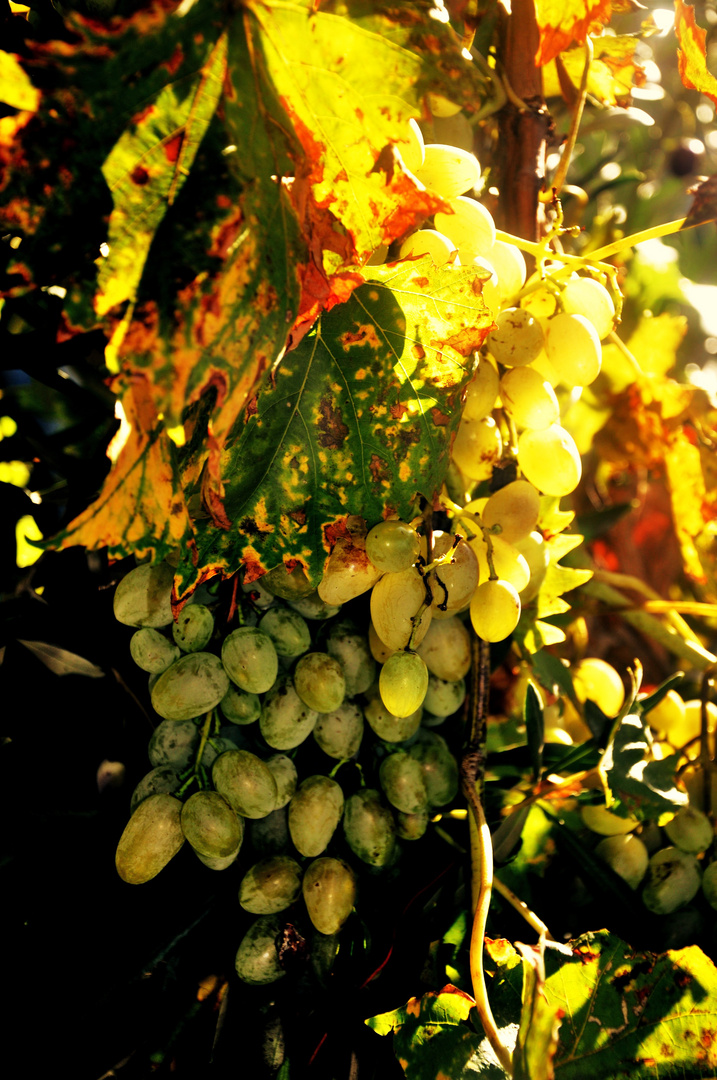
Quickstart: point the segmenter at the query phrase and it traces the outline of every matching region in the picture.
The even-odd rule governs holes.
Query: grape
[[[314,860],[307,868],[302,885],[303,896],[311,922],[320,933],[330,935],[338,933],[344,925],[354,907],[356,896],[356,886],[355,875],[347,863],[339,859],[323,857]]]
[[[380,576],[380,570],[369,560],[364,541],[353,537],[339,537],[327,562],[323,577],[317,589],[320,598],[327,604],[340,606],[371,589]]]
[[[405,137],[406,141],[400,140],[399,149],[406,168],[415,174],[418,169],[422,166],[425,158],[425,146],[421,130],[416,120],[412,117],[408,122],[408,130]]]
[[[613,717],[621,710],[625,697],[624,687],[618,672],[609,664],[598,658],[590,657],[584,659],[577,664],[572,672],[576,696],[582,704],[587,698],[595,702],[606,716]]]
[[[133,660],[137,666],[149,673],[158,674],[163,672],[180,657],[180,652],[177,646],[171,644],[167,638],[156,629],[149,627],[142,627],[135,632],[130,641],[130,652]]]
[[[266,760],[266,764],[274,777],[277,787],[277,795],[275,809],[281,809],[287,805],[294,794],[297,786],[298,774],[293,761],[285,754],[275,754]]]
[[[423,706],[434,716],[442,718],[452,715],[462,706],[466,696],[466,686],[464,680],[451,681],[440,679],[431,674],[428,681],[428,686]]]
[[[642,895],[645,906],[655,914],[670,914],[690,902],[699,890],[701,882],[701,876],[698,863],[694,856],[681,851],[676,847],[667,847],[658,851],[650,858],[648,870],[648,879]]]
[[[384,663],[396,650],[388,648],[380,639],[372,621],[370,621],[368,635],[369,648],[373,658],[380,663]]]
[[[502,540],[512,544],[530,534],[537,524],[540,508],[540,498],[537,491],[533,485],[524,480],[516,480],[495,492],[488,498],[482,515],[483,525],[488,529],[498,531]]]
[[[620,835],[631,832],[639,825],[639,821],[633,817],[621,817],[609,811],[604,805],[585,805],[580,808],[581,818],[588,829],[601,835],[608,836]]]
[[[412,527],[399,520],[390,519],[380,522],[371,529],[366,538],[366,553],[371,562],[382,572],[395,573],[411,569],[420,554],[420,538]]]
[[[395,823],[390,810],[382,805],[379,792],[374,789],[363,788],[347,799],[344,817],[344,831],[347,843],[355,855],[370,866],[383,867],[392,861],[395,848]]]
[[[461,112],[461,106],[454,103],[440,94],[430,93],[427,96],[429,108],[434,117],[445,118],[451,117]]]
[[[415,814],[425,812],[428,806],[428,795],[421,763],[404,751],[397,751],[384,759],[379,770],[379,779],[387,799],[398,810],[408,814]]]
[[[467,606],[478,581],[479,570],[476,555],[467,541],[448,534],[443,534],[435,538],[432,557],[436,559],[452,550],[451,560],[443,563],[428,574],[427,578],[433,597],[431,608],[435,619],[444,619],[462,610]]]
[[[471,265],[476,271],[480,271],[480,295],[494,320],[500,310],[501,300],[497,273],[491,263],[481,255],[472,260]]]
[[[521,367],[529,364],[538,357],[545,344],[543,330],[539,321],[524,308],[509,308],[502,311],[496,320],[497,328],[491,332],[487,344],[496,362],[512,368]]]
[[[426,601],[426,591],[423,578],[415,567],[399,572],[386,573],[373,588],[370,602],[371,616],[375,630],[382,642],[391,649],[398,650],[407,646],[414,630],[412,621]],[[418,644],[428,631],[432,616],[429,606],[423,612],[413,638],[413,644]]]
[[[153,566],[146,564],[134,568],[120,581],[115,591],[113,601],[114,617],[122,624],[137,627],[148,627],[157,628],[168,626],[173,620],[171,597],[174,575],[172,568],[164,562]]]
[[[302,869],[295,860],[285,855],[275,855],[263,859],[253,865],[244,876],[240,884],[239,893],[239,901],[242,908],[250,913],[260,915],[271,915],[286,909],[296,900],[301,891]]]
[[[213,654],[205,652],[185,654],[160,675],[151,692],[152,706],[159,715],[168,720],[185,720],[197,717],[209,711],[218,705],[228,690],[229,680],[220,660]]]
[[[485,252],[485,256],[494,268],[499,280],[499,294],[501,306],[512,300],[522,288],[526,279],[526,266],[524,257],[521,251],[512,244],[497,240],[491,249]]]
[[[685,703],[677,691],[670,689],[656,706],[644,715],[651,727],[659,731],[671,739],[673,731],[678,733],[684,729],[685,711]],[[684,741],[677,735],[677,745]]]
[[[281,930],[282,925],[276,915],[266,915],[256,919],[240,943],[235,960],[235,969],[239,978],[250,985],[265,985],[275,982],[286,974],[280,965],[276,942]]]
[[[217,791],[197,791],[183,805],[181,813],[181,826],[185,837],[196,852],[210,858],[224,858],[236,851],[242,840],[243,827],[235,812]]]
[[[434,732],[422,729],[419,733],[415,742],[410,745],[408,752],[421,766],[425,783],[429,805],[433,807],[445,806],[454,799],[458,791],[458,766],[445,740]]]
[[[256,579],[250,583],[242,582],[241,587],[243,594],[253,597],[252,602],[256,607],[262,610],[267,609],[273,605],[275,601],[274,594],[263,586],[262,579]]]
[[[344,811],[344,797],[340,785],[326,776],[316,775],[308,778],[301,783],[288,806],[288,825],[293,844],[302,855],[312,857],[320,855],[329,844]]]
[[[489,479],[502,454],[503,446],[500,430],[492,417],[487,417],[481,420],[467,420],[465,417],[461,419],[451,453],[454,462],[468,478],[477,481]]]
[[[230,679],[242,690],[258,694],[268,691],[276,680],[278,669],[278,657],[271,638],[265,633],[255,627],[241,627],[231,632],[224,640],[221,651],[222,663]]]
[[[298,599],[289,601],[291,607],[305,618],[317,621],[324,621],[339,613],[340,607],[325,603],[316,590],[309,594]]]
[[[304,655],[298,662],[294,670],[293,680],[296,692],[307,707],[319,713],[330,713],[339,708],[345,697],[345,680],[340,663],[326,653],[312,652]]]
[[[424,662],[416,653],[400,651],[392,655],[382,667],[379,680],[380,695],[384,705],[393,715],[403,719],[414,713],[422,704],[428,684],[428,671]]]
[[[424,162],[415,172],[416,177],[427,188],[434,191],[446,199],[453,199],[476,186],[480,178],[480,166],[474,155],[449,145],[436,143],[425,146]]]
[[[636,889],[644,877],[648,867],[649,857],[647,849],[641,840],[630,834],[607,837],[598,843],[595,849],[595,854],[609,865],[632,889]]]
[[[288,851],[290,840],[286,807],[274,811],[262,818],[249,822],[249,833],[252,846],[258,853],[265,856],[282,853]]]
[[[537,318],[548,319],[557,311],[557,300],[554,288],[550,288],[547,284],[527,293],[520,299],[520,306],[526,309]],[[538,285],[540,279],[536,273],[527,282],[526,288]]]
[[[344,674],[347,698],[366,692],[375,679],[376,663],[372,656],[367,639],[358,633],[351,623],[343,622],[332,627],[327,638],[326,647],[327,653],[339,662]]]
[[[705,868],[702,879],[702,890],[705,897],[710,906],[717,909],[717,862],[714,862]]]
[[[358,751],[363,737],[364,721],[362,712],[354,702],[346,701],[337,710],[329,714],[321,714],[313,731],[314,738],[321,749],[330,757],[341,760],[352,758]]]
[[[510,581],[519,593],[522,607],[526,605],[538,594],[550,562],[550,553],[541,532],[535,531],[514,544],[514,550],[525,559],[529,570],[530,577],[529,581],[522,589],[518,589],[515,581]],[[496,572],[505,579],[510,580],[506,573],[496,567]]]
[[[602,353],[599,336],[593,325],[581,314],[557,314],[547,323],[545,335],[545,349],[547,357],[561,382],[569,387],[590,385],[600,373]]]
[[[148,756],[152,765],[156,767],[168,765],[180,773],[187,768],[194,759],[200,740],[200,730],[192,720],[179,721],[165,720],[158,724],[149,741]]]
[[[261,734],[270,747],[277,750],[290,750],[301,744],[311,733],[318,718],[318,712],[307,708],[297,693],[291,678],[287,676],[279,679],[264,699],[260,721]]]
[[[526,588],[530,581],[530,572],[527,561],[519,551],[517,545],[508,544],[501,536],[491,536],[493,564],[496,573],[500,579],[508,582],[519,593]],[[470,545],[477,557],[479,568],[479,582],[483,582],[489,579],[491,572],[487,555],[488,548],[487,543],[482,536],[478,536],[470,541]]]
[[[307,651],[311,645],[311,638],[310,631],[305,619],[296,611],[282,607],[276,607],[266,612],[259,623],[259,630],[268,636],[271,640],[278,656],[292,658],[298,657]]]
[[[581,314],[593,324],[600,339],[604,339],[613,329],[615,313],[615,306],[608,290],[593,278],[577,277],[568,281],[561,295],[562,309],[567,314]]]
[[[674,818],[665,825],[665,831],[673,844],[682,851],[695,855],[708,849],[712,843],[715,837],[714,829],[708,817],[698,809],[686,805],[678,811]]]
[[[510,369],[500,380],[500,392],[503,408],[512,418],[517,428],[541,429],[559,421],[560,417],[560,407],[552,386],[531,366]]]
[[[273,811],[276,806],[278,792],[274,776],[268,766],[255,755],[247,751],[235,749],[227,751],[219,756],[212,767],[212,781],[216,789],[237,813],[244,817],[253,818],[261,818]]]
[[[471,601],[470,610],[471,621],[477,635],[487,642],[497,642],[505,640],[514,630],[519,621],[521,610],[519,595],[513,586],[501,579],[489,579],[478,586]]]
[[[197,603],[185,605],[180,614],[177,621],[173,623],[172,630],[174,641],[184,652],[197,652],[203,650],[209,642],[212,636],[214,628],[214,618],[211,611],[206,606]]]
[[[426,831],[429,818],[429,813],[426,809],[425,811],[413,814],[406,814],[399,811],[396,815],[396,829],[398,837],[404,840],[416,840],[422,838]]]
[[[582,468],[579,452],[571,435],[559,425],[555,424],[539,430],[526,430],[518,438],[518,459],[520,468],[528,481],[545,494],[559,497],[566,495],[575,490],[581,478]]]
[[[495,366],[486,358],[481,356],[477,371],[472,380],[468,383],[462,415],[466,420],[481,420],[488,416],[495,406],[499,391],[500,378]]]
[[[236,861],[241,847],[241,841],[236,849],[228,855],[223,857],[206,856],[194,851],[200,861],[211,870],[222,871],[226,869]],[[238,818],[240,825],[243,838],[243,818]]]
[[[364,711],[365,718],[371,728],[380,739],[389,742],[402,742],[413,736],[420,726],[423,710],[420,706],[415,712],[406,717],[402,718],[393,715],[384,705],[380,698],[377,696],[372,698],[367,704]]]
[[[128,821],[117,846],[115,863],[119,876],[126,882],[132,884],[144,883],[155,877],[181,849],[184,839],[180,821],[182,802],[166,792],[149,795],[142,801]]]
[[[429,229],[421,229],[410,235],[401,245],[399,249],[398,258],[403,259],[420,256],[429,255],[436,266],[442,266],[451,261],[456,250],[452,241],[435,230]],[[454,265],[460,265],[459,257],[455,256]]]
[[[543,351],[530,366],[531,369],[537,371],[541,376],[543,380],[547,382],[554,388],[557,386],[560,380],[555,370],[547,357],[546,353]]]
[[[462,263],[467,264],[490,249],[495,242],[495,224],[488,210],[480,203],[473,199],[462,196],[450,200],[450,205],[454,212],[450,214],[439,212],[434,215],[435,228],[449,239],[458,250]]]
[[[470,639],[468,632],[464,625],[457,617],[433,623],[426,637],[417,652],[425,662],[430,673],[448,681],[456,681],[466,676],[471,664]]]
[[[153,769],[142,778],[133,791],[130,806],[130,814],[134,814],[138,806],[151,795],[162,793],[173,794],[182,784],[180,773],[170,766],[164,765]]]
[[[247,725],[255,722],[261,716],[262,708],[258,695],[240,690],[231,683],[229,688],[219,704],[221,710],[224,716],[230,723],[240,725]]]
[[[669,741],[675,746],[681,747],[692,740],[696,740],[700,736],[701,730],[701,700],[691,700],[684,703],[684,711],[681,723],[674,722],[668,733]],[[717,704],[708,701],[706,708],[707,712],[707,728],[709,733],[714,733],[717,728]],[[695,744],[686,751],[688,757],[694,757],[698,752],[698,746]]]

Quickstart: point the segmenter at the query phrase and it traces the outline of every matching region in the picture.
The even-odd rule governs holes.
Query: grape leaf
[[[565,1011],[547,1000],[545,992],[545,972],[543,951],[535,947],[517,944],[517,948],[523,958],[523,1002],[519,1030],[513,1057],[513,1080],[555,1080],[554,1060],[558,1045],[559,1028]]]
[[[681,229],[685,229],[700,224],[717,219],[717,176],[713,175],[688,189],[688,193],[694,197]]]
[[[588,93],[607,107],[622,106],[630,106],[632,86],[643,86],[645,79],[644,71],[635,56],[636,38],[625,35],[598,37],[593,39],[593,54],[588,77]],[[543,84],[545,97],[566,96],[555,65],[560,62],[572,97],[576,97],[582,80],[585,62],[585,51],[577,46],[560,53],[559,59],[545,66],[543,70]]]
[[[545,542],[549,553],[550,561],[537,597],[521,611],[521,618],[514,634],[515,639],[531,653],[535,653],[544,647],[565,640],[565,635],[560,628],[544,621],[549,616],[563,613],[570,610],[570,605],[562,598],[563,594],[569,592],[583,584],[592,577],[592,571],[587,569],[577,569],[560,565],[559,560],[567,553],[580,545],[583,540],[582,535],[559,533],[548,538]],[[569,514],[569,520],[575,515]]]
[[[540,42],[535,62],[537,66],[542,66],[552,60],[574,42],[583,44],[591,26],[596,23],[605,23],[609,21],[613,8],[618,7],[609,0],[535,0],[536,17],[540,35]]]
[[[683,3],[682,0],[675,0],[675,32],[679,43],[678,56],[678,68],[684,86],[689,89],[696,89],[717,104],[717,80],[707,68],[706,55],[706,31],[696,24],[694,7]]]
[[[40,92],[32,83],[28,76],[19,64],[18,59],[14,54],[0,50],[0,101],[16,109],[31,112],[36,112],[40,101]]]
[[[634,815],[641,820],[655,820],[668,811],[672,813],[689,803],[688,795],[676,787],[675,772],[679,762],[679,753],[660,760],[653,759],[649,729],[640,715],[631,714],[622,718],[612,735],[600,765],[608,786],[616,802],[609,807],[620,816]]]

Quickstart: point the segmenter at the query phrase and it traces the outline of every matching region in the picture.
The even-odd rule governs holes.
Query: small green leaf
[[[547,1000],[545,992],[545,972],[542,954],[535,948],[519,944],[518,948],[523,958],[523,1000],[519,1031],[513,1058],[513,1080],[555,1080],[554,1060],[558,1045],[558,1037],[564,1009]]]
[[[605,775],[606,781],[617,803],[609,808],[621,816],[633,815],[642,820],[652,820],[667,812],[673,813],[689,802],[688,795],[676,787],[675,773],[680,757],[679,753],[660,760],[653,759],[649,729],[640,715],[631,714],[622,718],[615,730],[601,762],[601,768]]]
[[[542,756],[544,741],[544,721],[543,712],[538,695],[532,684],[528,682],[524,708],[524,718],[527,734],[527,741],[533,767],[533,776],[536,781],[539,777],[542,765]]]

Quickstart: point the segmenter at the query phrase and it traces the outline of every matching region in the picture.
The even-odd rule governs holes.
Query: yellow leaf
[[[40,99],[40,91],[33,86],[28,76],[22,68],[16,55],[0,50],[0,100],[6,104],[21,111],[35,112],[38,108]]]
[[[687,331],[687,317],[664,313],[655,317],[648,312],[643,315],[628,342],[628,346],[645,374],[664,375],[677,363],[677,351]]]
[[[665,452],[665,463],[676,533],[680,546],[686,573],[699,583],[705,583],[706,577],[694,541],[701,534],[705,527],[703,508],[706,504],[706,493],[699,449],[687,437],[681,428],[675,435]]]
[[[675,31],[680,47],[678,51],[678,65],[683,84],[689,89],[695,89],[709,97],[713,102],[717,103],[717,80],[707,68],[705,39],[707,31],[697,26],[693,7],[682,3],[682,0],[675,0]]]
[[[15,527],[16,539],[16,563],[19,568],[25,568],[34,564],[42,554],[42,550],[29,542],[42,540],[43,536],[33,517],[29,515],[23,515],[17,522]]]
[[[541,66],[552,60],[560,53],[567,49],[573,42],[583,44],[590,28],[595,22],[604,23],[609,21],[613,6],[610,0],[535,0],[536,17],[540,34],[540,43],[536,57],[536,65]]]

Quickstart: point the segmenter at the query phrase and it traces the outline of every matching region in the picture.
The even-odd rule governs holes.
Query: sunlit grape
[[[368,639],[370,651],[372,656],[377,662],[384,663],[396,650],[388,647],[380,639],[372,621],[369,624]]]
[[[495,241],[495,224],[488,210],[480,203],[463,195],[449,201],[454,213],[450,214],[439,212],[434,215],[435,228],[453,243],[459,252],[462,264],[467,264],[490,249]]]
[[[623,683],[617,671],[608,663],[598,658],[589,657],[580,661],[572,670],[573,679],[576,696],[581,703],[588,699],[594,701],[606,716],[615,717],[624,703],[625,694]]]
[[[512,544],[530,534],[536,527],[540,510],[540,497],[534,486],[525,480],[516,480],[493,493],[487,500],[482,515],[483,525],[488,529],[494,530],[506,542]]]
[[[489,478],[501,457],[503,447],[501,433],[494,419],[490,416],[480,420],[469,420],[462,417],[452,448],[452,456],[455,463],[468,478],[475,480],[484,480]]]
[[[380,577],[381,569],[369,559],[364,540],[349,536],[338,539],[327,562],[322,579],[317,590],[320,597],[326,604],[340,606],[369,590]]]
[[[546,380],[531,366],[512,368],[500,379],[500,393],[503,406],[519,430],[524,428],[541,429],[560,420],[560,410],[557,398],[551,384]]]
[[[595,328],[600,339],[604,339],[613,330],[615,314],[615,306],[608,290],[599,282],[592,278],[576,277],[569,280],[561,295],[562,309],[567,314],[580,314],[589,320]]]
[[[416,120],[412,117],[408,122],[404,137],[405,141],[401,140],[398,147],[406,168],[415,174],[422,167],[425,157],[425,146],[421,130]]]
[[[547,495],[562,496],[569,494],[578,486],[582,473],[582,465],[579,452],[571,435],[560,425],[554,424],[540,430],[526,430],[518,438],[518,459],[520,468],[526,479],[534,485],[538,490]]]
[[[649,857],[647,849],[640,839],[631,834],[609,836],[596,845],[595,854],[609,865],[632,889],[636,889],[644,877],[648,867]]]
[[[417,645],[423,639],[431,623],[432,613],[429,605],[423,610],[414,632],[414,620],[428,599],[423,578],[415,567],[403,571],[385,574],[372,589],[370,606],[373,625],[381,641],[391,649],[404,649],[413,635],[413,644]]]
[[[544,346],[543,330],[539,321],[524,308],[508,308],[500,313],[497,319],[497,327],[490,335],[487,342],[490,351],[499,363],[512,368],[520,367],[529,364],[537,358]]]
[[[429,107],[433,116],[443,118],[452,117],[461,111],[461,106],[452,102],[442,95],[434,93],[428,93],[427,98]]]
[[[452,241],[435,230],[427,229],[421,229],[409,236],[400,246],[398,255],[400,259],[427,255],[431,257],[436,266],[442,266],[451,261],[456,265],[460,265],[460,259],[454,254],[456,250]]]
[[[708,849],[715,838],[714,828],[708,817],[701,811],[694,807],[686,806],[678,811],[674,818],[665,825],[665,832],[674,845],[682,851],[696,855]]]
[[[416,651],[425,662],[430,673],[442,679],[456,681],[466,676],[470,668],[471,658],[469,633],[462,621],[456,617],[444,620],[435,621],[421,644]]]
[[[545,351],[550,362],[562,383],[569,387],[590,385],[600,372],[602,353],[599,336],[593,325],[581,314],[558,314],[547,322],[545,334]]]
[[[489,579],[478,586],[471,601],[470,610],[471,621],[476,632],[483,640],[490,642],[502,641],[510,635],[517,625],[520,616],[521,606],[518,594],[512,585],[501,579]]]
[[[477,558],[469,543],[464,539],[445,533],[435,538],[432,558],[436,559],[450,552],[451,558],[437,567],[429,573],[427,579],[433,598],[431,605],[434,619],[446,618],[464,609],[469,602],[478,581],[479,570]]]
[[[538,594],[550,562],[550,553],[542,534],[534,530],[530,535],[515,542],[513,546],[515,551],[524,558],[527,564],[530,576],[529,581],[522,589],[518,589],[522,606],[526,605]],[[509,580],[515,587],[515,582],[496,566],[496,571],[500,576]]]
[[[379,680],[380,696],[385,706],[393,715],[404,718],[415,712],[422,704],[428,684],[428,671],[424,661],[415,653],[407,651],[398,651],[391,656],[382,667]]]
[[[684,729],[685,715],[685,702],[676,690],[670,689],[656,706],[644,715],[646,720],[651,727],[671,738],[673,730],[677,733]],[[677,742],[680,746],[684,741],[677,735]]]
[[[491,537],[493,563],[497,577],[508,582],[519,593],[526,588],[530,580],[530,573],[527,561],[519,551],[517,545],[508,544],[502,537],[495,535]],[[469,542],[477,558],[479,567],[479,582],[487,581],[491,573],[488,561],[488,547],[487,542],[481,535],[474,538]]]
[[[522,288],[526,279],[526,268],[525,259],[521,251],[515,245],[497,240],[491,249],[485,252],[485,256],[494,268],[498,277],[500,301],[502,306],[513,300],[516,295]]]
[[[382,573],[397,573],[408,569],[414,565],[420,552],[420,539],[413,527],[398,520],[390,519],[378,523],[368,533],[365,546],[366,554],[373,565]]]
[[[580,808],[580,813],[583,821],[588,829],[601,835],[610,836],[625,834],[633,831],[639,825],[639,821],[632,816],[622,817],[615,814],[602,805],[585,805]]]
[[[447,199],[453,199],[476,186],[480,178],[480,166],[474,155],[449,145],[436,143],[426,145],[423,165],[414,171],[416,176],[426,187]]]
[[[466,388],[466,393],[462,416],[468,420],[481,420],[490,414],[495,406],[499,390],[499,376],[497,370],[487,358],[481,356],[478,368],[473,378]]]

